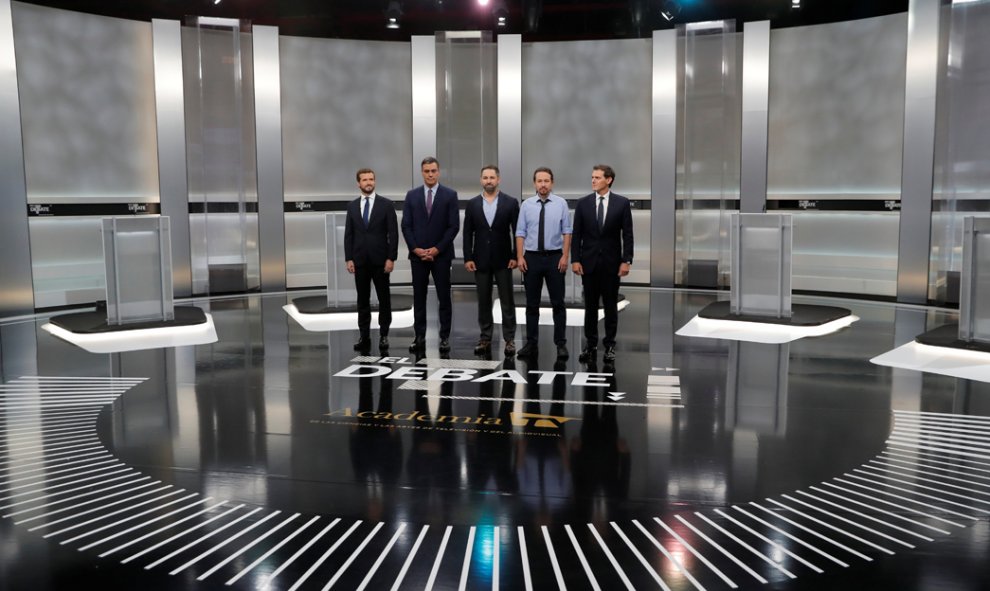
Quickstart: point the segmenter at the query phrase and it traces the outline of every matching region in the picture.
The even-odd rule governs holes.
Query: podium
[[[697,317],[675,333],[681,335],[778,344],[810,336],[819,336],[833,332],[857,320],[848,309],[831,306],[793,304],[791,290],[792,260],[792,221],[790,214],[746,214],[734,213],[730,219],[731,279],[730,300],[711,303],[700,311]]]
[[[960,276],[959,319],[958,324],[947,324],[918,336],[915,340],[924,345],[984,352],[990,353],[990,217],[967,216],[963,221],[963,258]]]
[[[92,352],[116,352],[141,349],[209,343],[217,340],[211,317],[201,309],[193,306],[174,306],[173,295],[170,229],[168,216],[142,217],[112,217],[102,219],[102,234],[106,275],[106,301],[97,303],[95,311],[55,316],[44,328],[55,335]]]
[[[353,276],[346,269],[344,242],[347,211],[325,213],[325,226],[327,287],[326,294],[296,298],[282,308],[306,330],[315,331],[353,330],[357,328],[357,294]],[[405,328],[413,325],[413,296],[391,292],[392,319],[391,328]],[[378,327],[378,306],[376,290],[371,285],[372,330]],[[400,246],[400,254],[404,249],[404,244]]]

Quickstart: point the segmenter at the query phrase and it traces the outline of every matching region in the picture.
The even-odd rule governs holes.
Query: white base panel
[[[206,323],[189,326],[181,326],[130,330],[93,334],[74,333],[50,323],[43,325],[42,329],[57,337],[92,353],[115,353],[151,349],[209,344],[218,340],[212,316],[206,313]]]
[[[831,333],[850,325],[859,319],[853,314],[819,326],[794,326],[766,323],[714,319],[695,317],[675,333],[680,336],[721,339],[769,344],[783,344],[803,338],[821,336]]]

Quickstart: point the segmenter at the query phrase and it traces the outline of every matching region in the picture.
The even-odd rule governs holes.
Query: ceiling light
[[[213,3],[215,5],[216,5],[220,4],[221,0],[214,0]]]
[[[396,0],[391,0],[388,5],[385,12],[386,22],[386,29],[399,29],[402,12],[399,2]]]
[[[489,0],[478,0],[478,4],[481,6],[486,6],[489,4]]]
[[[495,18],[498,27],[503,27],[507,26],[509,12],[505,0],[496,0],[492,9],[492,13]]]
[[[671,21],[678,16],[681,10],[681,5],[672,0],[664,2],[661,9],[661,15],[666,21]]]
[[[791,0],[791,7],[794,8],[800,8],[801,2],[801,0]]]

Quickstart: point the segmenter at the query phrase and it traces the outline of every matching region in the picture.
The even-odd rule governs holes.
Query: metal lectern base
[[[966,341],[959,339],[959,327],[957,323],[944,325],[924,333],[915,337],[915,341],[921,344],[925,345],[990,353],[990,343],[986,343],[978,341]]]
[[[851,315],[851,311],[847,309],[838,307],[819,305],[793,304],[791,317],[782,318],[747,314],[739,315],[730,313],[730,301],[719,301],[708,305],[698,313],[698,317],[715,320],[726,320],[794,326],[820,326]]]
[[[78,334],[101,334],[137,330],[199,325],[207,323],[207,317],[204,311],[198,307],[188,306],[174,306],[174,319],[170,321],[155,321],[137,322],[118,325],[108,325],[106,308],[98,306],[95,311],[66,314],[52,317],[50,323],[67,331]]]

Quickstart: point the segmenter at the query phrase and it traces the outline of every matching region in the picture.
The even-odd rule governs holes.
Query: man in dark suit
[[[585,308],[584,329],[586,344],[578,359],[582,362],[595,362],[598,340],[598,308],[601,300],[605,315],[604,362],[614,362],[618,315],[617,307],[620,278],[628,275],[633,260],[633,232],[630,201],[626,198],[610,191],[616,175],[611,166],[600,164],[593,167],[592,186],[594,192],[580,199],[575,208],[572,245],[572,270],[578,275],[582,276]]]
[[[379,303],[380,351],[387,351],[389,347],[388,334],[391,321],[390,278],[398,248],[398,229],[397,218],[393,204],[390,200],[375,193],[375,174],[373,170],[364,168],[355,173],[361,196],[348,204],[345,226],[344,248],[347,271],[354,274],[357,294],[359,339],[354,346],[355,350],[365,352],[370,348],[370,324],[371,320],[370,287],[373,281]]]
[[[493,331],[492,296],[493,278],[497,285],[502,315],[502,331],[505,344],[504,353],[508,356],[514,355],[516,351],[514,341],[516,323],[512,279],[512,271],[516,266],[515,232],[519,209],[518,200],[499,191],[500,174],[496,165],[488,165],[481,169],[481,181],[483,192],[469,201],[465,210],[463,248],[466,271],[474,273],[478,299],[478,319],[481,335],[474,351],[476,355],[483,355],[490,352]]]
[[[452,310],[450,281],[451,265],[454,254],[453,241],[460,228],[457,192],[439,184],[440,169],[436,157],[426,157],[420,165],[424,184],[411,190],[406,194],[401,225],[404,238],[409,249],[414,295],[414,325],[415,337],[409,349],[411,353],[425,349],[426,321],[426,306],[429,277],[432,276],[439,302],[440,340],[439,349],[441,353],[449,352],[450,346],[448,341],[451,328]]]

